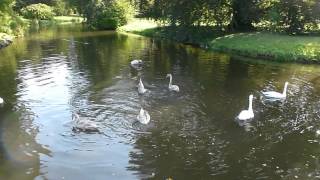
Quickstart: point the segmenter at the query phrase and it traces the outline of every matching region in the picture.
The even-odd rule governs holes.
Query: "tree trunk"
[[[232,5],[233,12],[233,16],[231,21],[228,27],[230,31],[250,31],[254,30],[254,26],[252,25],[253,19],[251,12],[252,12],[252,4],[250,0],[233,0]]]

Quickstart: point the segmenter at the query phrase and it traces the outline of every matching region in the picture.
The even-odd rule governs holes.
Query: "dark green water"
[[[212,53],[188,46],[131,35],[108,32],[87,32],[78,27],[57,27],[41,31],[14,42],[10,47],[0,50],[0,95],[7,102],[0,110],[0,179],[16,180],[27,179],[69,179],[73,180],[84,179],[92,180],[119,179],[186,179],[315,179],[320,177],[320,137],[316,132],[320,127],[320,65],[280,64],[231,58],[227,55]],[[98,123],[102,134],[77,133],[72,131],[74,123],[71,116],[77,110],[80,115],[89,117]],[[282,91],[284,81],[289,81],[288,98],[284,102],[266,103],[261,97],[261,91],[271,90]],[[256,116],[253,120],[244,124],[236,122],[235,118],[241,110],[247,108],[249,93],[254,95],[253,108]],[[151,124],[143,125],[135,123],[141,105],[151,114]],[[136,87],[138,75],[142,77],[146,87],[152,90],[150,94],[142,97],[138,95]],[[174,83],[180,86],[181,93],[170,93],[167,89],[168,80],[165,75],[172,72]],[[142,71],[138,72],[130,68],[129,62],[136,58],[145,60],[145,65]]]

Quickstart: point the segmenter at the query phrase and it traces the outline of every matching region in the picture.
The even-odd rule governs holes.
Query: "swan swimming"
[[[143,64],[143,61],[141,60],[133,60],[130,62],[131,66],[139,66]]]
[[[242,110],[240,113],[237,117],[237,119],[242,120],[246,120],[254,118],[254,115],[252,107],[253,95],[250,95],[249,98],[249,106],[248,110]]]
[[[142,108],[141,108],[138,117],[137,115],[137,119],[140,123],[144,124],[148,124],[150,121],[150,116],[148,112],[149,111],[147,111]]]
[[[85,117],[80,117],[77,113],[73,113],[72,115],[72,119],[75,121],[75,125],[73,129],[77,131],[90,132],[99,132],[98,125],[94,122]]]
[[[169,86],[168,87],[170,91],[180,92],[179,91],[179,87],[176,85],[172,85],[172,75],[171,74],[167,74],[166,78],[170,77],[168,78],[170,78]]]
[[[139,94],[143,94],[147,92],[148,90],[144,88],[144,86],[142,82],[141,78],[140,78],[138,86],[138,92]]]
[[[285,82],[284,89],[283,88],[283,93],[276,92],[274,91],[262,92],[262,94],[268,98],[279,99],[284,99],[286,98],[286,94],[288,83],[289,82]]]

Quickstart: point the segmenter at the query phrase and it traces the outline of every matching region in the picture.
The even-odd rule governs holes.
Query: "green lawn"
[[[127,25],[120,28],[120,30],[145,36],[165,39],[169,39],[180,42],[197,45],[215,51],[225,52],[250,57],[271,60],[282,61],[301,62],[320,63],[320,36],[311,35],[297,36],[290,36],[285,34],[267,33],[255,32],[257,33],[241,33],[225,35],[220,32],[216,31],[211,27],[196,27],[188,29],[179,29],[178,27],[160,26],[154,21],[135,19]]]
[[[54,16],[52,20],[42,20],[38,21],[41,22],[43,24],[65,24],[78,23],[82,23],[84,20],[85,19],[79,16]],[[28,19],[22,18],[23,21],[28,24],[31,24],[32,20],[30,19]]]
[[[245,33],[233,34],[218,38],[215,39],[210,42],[209,47],[210,49],[219,51],[235,53],[241,55],[252,57],[257,57],[267,59],[282,61],[293,61],[316,62],[320,62],[320,36],[291,36],[283,34],[262,33],[256,32],[258,33]]]
[[[123,26],[119,28],[120,31],[131,32],[136,32],[136,33],[145,31],[146,29],[150,29],[155,28],[159,26],[156,22],[151,20],[143,19],[133,18],[128,24]]]

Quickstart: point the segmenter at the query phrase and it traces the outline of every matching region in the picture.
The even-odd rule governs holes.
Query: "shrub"
[[[21,13],[25,18],[30,19],[48,20],[52,19],[54,15],[53,10],[50,6],[40,3],[36,4],[32,4],[26,7],[21,10]]]
[[[91,13],[87,13],[87,17],[91,17],[92,18],[88,18],[89,22],[89,24],[95,28],[99,29],[108,30],[112,30],[116,29],[121,26],[125,25],[128,21],[133,15],[133,8],[129,2],[125,0],[120,0],[112,2],[105,4],[106,3],[101,3],[95,6],[93,10],[87,11],[88,12],[93,12]]]
[[[22,35],[23,32],[26,27],[26,25],[20,17],[13,14],[4,13],[0,11],[0,33],[4,33],[14,35]]]

